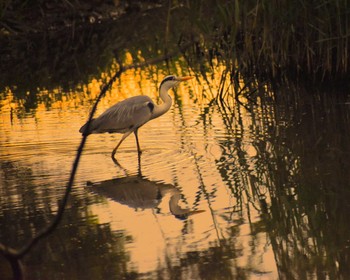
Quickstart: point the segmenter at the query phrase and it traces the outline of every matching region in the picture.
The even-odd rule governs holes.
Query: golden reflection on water
[[[223,114],[218,106],[207,107],[210,97],[214,96],[221,78],[218,70],[215,77],[207,83],[203,80],[193,80],[186,84],[181,84],[176,91],[173,106],[167,114],[146,124],[139,132],[141,147],[144,151],[141,160],[142,175],[150,180],[170,184],[180,191],[183,197],[181,201],[188,208],[206,211],[189,217],[186,221],[176,219],[169,211],[169,195],[164,196],[157,207],[152,209],[135,209],[107,198],[100,202],[88,206],[88,213],[97,217],[100,224],[110,224],[111,230],[116,232],[122,230],[132,237],[132,241],[125,245],[130,257],[130,267],[136,267],[138,272],[143,273],[155,271],[160,267],[166,267],[168,259],[178,264],[181,257],[192,251],[204,252],[212,246],[218,246],[225,241],[230,250],[240,252],[233,261],[232,270],[243,267],[251,277],[257,276],[261,279],[277,278],[277,270],[272,249],[264,231],[252,234],[254,224],[260,221],[261,211],[250,204],[255,198],[248,185],[241,195],[241,206],[229,187],[235,187],[230,176],[225,178],[218,167],[223,157],[232,159],[232,169],[238,160],[237,151],[229,142],[236,138],[240,138],[242,144],[239,148],[246,153],[248,169],[251,173],[255,172],[253,159],[258,152],[251,142],[252,128],[259,126],[246,108],[241,106],[238,112],[233,105],[232,110]],[[75,154],[75,150],[81,138],[78,130],[86,120],[103,81],[95,78],[86,85],[79,86],[77,90],[67,93],[59,89],[51,91],[39,90],[37,94],[38,103],[29,112],[24,110],[25,105],[15,100],[13,92],[9,90],[1,101],[0,150],[2,161],[12,161],[19,165],[31,167],[35,183],[41,188],[48,188],[53,191],[57,185],[62,189],[66,183]],[[117,156],[124,169],[115,166],[110,157],[111,151],[121,136],[104,134],[90,136],[85,147],[76,182],[75,192],[81,196],[92,195],[86,185],[87,181],[97,182],[136,174],[138,170],[135,140],[131,135],[121,146]],[[158,100],[157,88],[165,73],[158,71],[154,67],[147,70],[130,70],[124,73],[99,104],[97,115],[115,103],[128,97],[140,94],[149,95],[153,100]],[[52,199],[52,208],[60,194],[56,193]],[[181,73],[181,69],[178,64],[176,72]],[[18,204],[24,203],[19,196]],[[203,98],[203,91],[208,98]]]

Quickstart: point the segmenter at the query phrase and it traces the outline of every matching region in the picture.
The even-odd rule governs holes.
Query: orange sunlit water
[[[189,81],[180,85],[176,92],[176,100],[168,113],[142,127],[139,132],[143,152],[141,163],[142,175],[152,182],[162,182],[170,185],[181,193],[183,207],[205,211],[189,217],[185,222],[174,217],[169,210],[170,194],[166,194],[155,208],[145,209],[135,207],[106,198],[99,202],[87,206],[88,215],[96,216],[98,223],[109,224],[112,232],[124,230],[133,240],[125,245],[130,258],[129,266],[135,268],[141,273],[156,271],[160,267],[166,267],[168,258],[178,264],[181,257],[192,251],[203,252],[223,241],[227,241],[226,246],[232,246],[231,250],[240,250],[238,256],[233,261],[236,267],[249,270],[252,278],[266,279],[277,278],[277,271],[272,250],[265,232],[251,235],[252,225],[261,219],[259,208],[251,205],[258,202],[249,185],[243,190],[239,202],[232,192],[232,188],[239,188],[232,181],[233,177],[224,177],[220,168],[220,160],[224,155],[232,159],[232,168],[239,168],[236,150],[227,142],[240,137],[242,144],[240,148],[246,153],[247,169],[254,173],[254,158],[257,152],[251,140],[252,134],[251,128],[259,125],[244,107],[240,107],[240,111],[229,111],[223,114],[217,106],[211,106],[204,120],[203,115],[204,109],[215,94],[221,77],[219,70],[209,84],[202,79]],[[80,90],[62,94],[61,90],[38,90],[38,100],[43,100],[47,95],[53,98],[49,106],[43,102],[38,102],[36,108],[25,112],[21,103],[14,100],[14,93],[8,90],[4,99],[0,101],[0,152],[2,160],[14,162],[17,166],[31,167],[34,182],[44,194],[46,187],[52,197],[51,202],[54,209],[67,181],[76,148],[80,141],[79,127],[85,122],[102,85],[102,79],[94,78],[88,84],[79,86]],[[138,169],[135,140],[131,135],[121,146],[117,156],[124,170],[115,165],[110,158],[110,154],[121,135],[102,134],[89,136],[80,164],[75,189],[78,196],[92,195],[86,187],[86,181],[97,182],[136,174]],[[146,70],[130,70],[124,73],[102,100],[99,105],[97,115],[115,103],[128,97],[144,93],[158,102],[157,88],[160,81],[166,74],[153,68],[151,73]],[[25,203],[19,197],[13,197],[15,204]],[[207,92],[207,98],[203,98],[202,92]],[[178,65],[177,73],[182,71]],[[237,117],[241,123],[237,126]]]

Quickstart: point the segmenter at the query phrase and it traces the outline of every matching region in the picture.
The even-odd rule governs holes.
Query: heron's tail
[[[87,129],[88,122],[83,125],[79,130],[79,132],[83,134],[84,136],[87,135],[91,134],[93,129],[93,124],[95,119],[92,119],[90,122],[89,129]]]

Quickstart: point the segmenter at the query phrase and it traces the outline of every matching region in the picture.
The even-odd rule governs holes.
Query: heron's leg
[[[138,176],[142,177],[141,162],[141,153],[138,153]]]
[[[139,142],[138,137],[138,130],[137,128],[134,132],[136,140],[138,152],[139,155],[142,153]]]
[[[129,176],[128,171],[126,168],[121,165],[115,157],[112,157],[113,162],[124,172],[125,176],[125,177]]]
[[[112,154],[112,159],[115,159],[115,155],[117,151],[117,150],[121,144],[125,139],[127,137],[131,134],[131,132],[127,132],[124,134],[123,135],[121,139],[115,148],[113,149]]]

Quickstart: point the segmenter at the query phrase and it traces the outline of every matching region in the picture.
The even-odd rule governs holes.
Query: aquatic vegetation
[[[58,128],[72,136],[71,127],[65,127],[66,115],[57,117],[58,121],[29,114],[19,114],[21,106],[28,112],[36,111],[46,112],[54,102],[67,103],[59,111],[71,115],[92,106],[86,104],[96,97],[96,93],[75,89],[88,86],[93,78],[98,92],[103,84],[111,85],[121,72],[120,66],[134,63],[142,75],[130,73],[129,80],[139,84],[136,90],[148,89],[142,79],[154,81],[168,72],[197,73],[197,82],[189,91],[192,106],[196,107],[198,99],[205,100],[202,110],[188,118],[179,97],[175,98],[173,126],[166,132],[177,130],[169,143],[180,144],[173,150],[180,151],[181,158],[190,159],[190,169],[179,165],[180,179],[196,182],[192,186],[196,193],[194,206],[203,201],[207,202],[214,226],[230,234],[225,239],[218,235],[217,240],[201,251],[196,250],[159,266],[158,275],[190,275],[194,272],[219,278],[229,275],[234,267],[236,275],[248,275],[249,271],[232,264],[245,246],[257,256],[256,247],[236,244],[241,234],[239,225],[249,225],[250,242],[272,248],[280,277],[293,278],[321,277],[338,278],[349,274],[347,262],[349,258],[349,187],[348,164],[349,146],[349,115],[347,93],[332,89],[325,95],[313,85],[325,86],[329,82],[348,82],[349,66],[348,46],[350,10],[345,0],[297,1],[242,0],[238,1],[208,0],[146,1],[131,1],[123,1],[124,7],[116,6],[121,12],[112,16],[98,0],[32,1],[2,0],[0,4],[0,49],[1,63],[0,98],[6,106],[2,108],[4,119],[11,119],[5,128],[12,132],[19,126],[28,127],[27,121],[36,118],[36,126],[49,128],[55,123],[55,129],[46,131],[49,140]],[[46,221],[37,211],[44,211],[48,217],[56,213],[56,206],[42,209],[40,205],[56,205],[60,195],[56,193],[56,179],[48,188],[51,195],[42,195],[26,159],[21,159],[27,168],[19,173],[16,144],[7,136],[4,152],[10,149],[14,154],[0,165],[14,177],[4,181],[2,192],[5,199],[15,194],[22,200],[19,207],[15,204],[4,211],[0,221],[5,225],[24,216],[24,225],[14,223],[1,239],[17,245],[19,241],[14,232],[29,228],[41,229]],[[121,232],[116,238],[109,224],[102,226],[86,218],[85,210],[93,198],[80,190],[84,195],[71,194],[77,205],[85,205],[80,212],[78,207],[71,207],[66,223],[76,234],[72,240],[66,228],[56,229],[66,233],[63,252],[75,259],[77,245],[90,252],[90,246],[98,249],[103,261],[122,264],[113,273],[130,277],[138,272],[128,269],[127,233]],[[41,153],[29,146],[32,158],[51,158],[51,146],[44,145]],[[66,140],[56,143],[65,153],[55,153],[55,160],[65,158],[76,148],[66,149]],[[226,209],[215,204],[222,189],[231,202]],[[163,164],[163,158],[169,157],[172,164],[176,162],[176,154],[155,155]],[[45,250],[44,260],[53,261],[55,252]],[[34,234],[24,231],[21,244]],[[193,169],[197,182],[183,171]],[[218,174],[220,184],[212,181],[212,171]],[[155,67],[144,62],[161,58]],[[99,155],[99,150],[90,150],[86,157]],[[76,222],[83,218],[84,225],[81,233]],[[191,231],[190,222],[184,224],[183,232]],[[68,260],[64,253],[58,252],[60,259]],[[308,92],[304,87],[311,84],[314,90]],[[41,181],[48,185],[46,172]],[[69,112],[70,103],[79,104]],[[53,167],[51,176],[57,174],[57,168]],[[81,252],[82,261],[88,255]],[[12,103],[11,112],[5,111]],[[80,246],[79,238],[86,240]],[[7,188],[11,181],[15,187]],[[99,262],[94,257],[90,263]],[[154,169],[153,161],[148,170]],[[216,223],[220,218],[225,224]],[[77,97],[80,93],[84,102]]]
[[[327,1],[202,1],[190,1],[188,5],[189,13],[193,13],[193,23],[203,43],[198,45],[201,53],[221,58],[226,64],[233,63],[242,71],[248,71],[272,77],[285,76],[290,78],[297,77],[303,77],[321,80],[339,80],[345,77],[349,70],[349,47],[350,25],[349,21],[350,9],[346,1],[339,0]]]
[[[15,55],[14,51],[5,50],[7,45],[23,51],[23,42],[27,44],[27,51],[32,52],[29,46],[34,44],[38,34],[44,34],[44,44],[48,37],[56,41],[64,40],[55,46],[65,46],[65,42],[70,43],[65,52],[71,53],[72,49],[81,48],[80,44],[89,33],[82,25],[87,25],[88,29],[99,30],[99,37],[95,35],[91,46],[98,46],[93,54],[89,47],[89,55],[95,58],[108,51],[110,60],[113,55],[120,59],[126,51],[134,54],[132,58],[137,59],[141,52],[143,57],[150,58],[156,53],[160,54],[179,48],[190,58],[188,62],[203,73],[214,59],[224,64],[232,76],[238,71],[263,77],[296,79],[306,81],[338,81],[345,80],[349,71],[349,63],[350,9],[345,0],[317,1],[240,1],[204,0],[182,1],[148,1],[147,3],[126,1],[121,4],[103,4],[97,1],[49,1],[39,0],[31,4],[8,0],[1,2],[0,22],[3,45],[1,56]],[[56,61],[64,54],[56,48],[50,55]],[[97,27],[104,24],[105,31]],[[193,47],[184,49],[190,42]],[[34,38],[24,34],[36,34]],[[40,53],[40,57],[45,57],[46,53]],[[15,34],[22,34],[22,40]],[[91,63],[96,68],[99,64]]]

